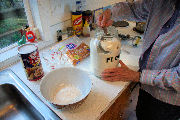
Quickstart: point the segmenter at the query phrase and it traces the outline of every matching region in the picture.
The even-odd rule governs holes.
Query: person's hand
[[[140,77],[140,73],[132,70],[127,67],[120,59],[119,62],[121,65],[121,67],[113,68],[104,70],[104,72],[100,75],[103,77],[100,77],[104,80],[111,81],[126,81],[124,82],[130,81],[139,82]]]
[[[97,17],[97,25],[101,27],[107,27],[111,25],[112,25],[113,21],[111,19],[111,10],[110,9],[106,9],[104,12]]]

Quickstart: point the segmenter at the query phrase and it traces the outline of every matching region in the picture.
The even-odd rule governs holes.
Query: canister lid
[[[27,54],[35,51],[37,48],[34,44],[24,44],[18,47],[18,53],[21,54]]]

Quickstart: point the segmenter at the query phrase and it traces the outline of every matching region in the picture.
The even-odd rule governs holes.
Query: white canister
[[[114,68],[118,66],[120,55],[121,44],[120,39],[114,36],[108,35],[109,36],[104,35],[100,37],[98,37],[92,38],[90,44],[90,58],[91,72],[95,75],[99,77],[101,77],[101,73],[106,69],[110,68]]]

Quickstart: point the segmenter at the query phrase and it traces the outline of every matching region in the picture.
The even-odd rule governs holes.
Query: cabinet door
[[[104,114],[100,119],[101,120],[123,120],[124,111],[128,106],[130,103],[130,98],[129,100],[131,93],[132,84],[133,85],[135,83],[131,83],[123,92],[116,100],[113,104]]]

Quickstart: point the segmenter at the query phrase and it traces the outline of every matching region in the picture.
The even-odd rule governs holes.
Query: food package
[[[66,53],[67,55],[70,59],[73,65],[76,65],[77,64],[84,59],[90,55],[90,49],[88,45],[86,45],[83,41],[78,47],[72,50],[68,50]]]
[[[62,41],[57,43],[53,46],[47,50],[46,49],[43,53],[43,57],[47,64],[51,69],[55,69],[60,65],[69,64],[74,65],[74,66],[78,64],[84,59],[90,55],[90,49],[88,45],[77,37],[78,36],[72,36]]]

